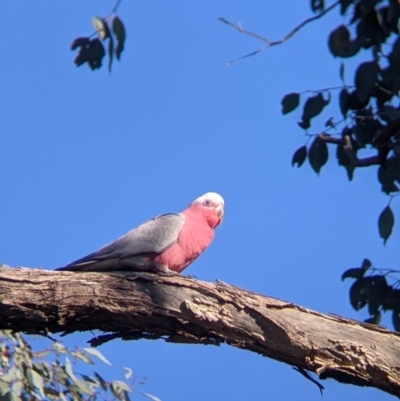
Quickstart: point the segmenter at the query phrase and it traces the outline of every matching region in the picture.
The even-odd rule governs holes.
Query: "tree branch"
[[[260,35],[250,31],[243,29],[240,24],[235,24],[222,17],[221,16],[218,20],[228,25],[236,30],[240,33],[247,35],[262,41],[268,45],[250,53],[228,62],[224,66],[229,66],[234,63],[243,59],[257,54],[266,50],[270,47],[284,43],[292,37],[301,29],[306,25],[311,22],[320,18],[337,6],[341,2],[338,0],[332,4],[324,10],[318,14],[305,20],[289,32],[287,35],[280,39],[275,41],[272,41]]]
[[[318,138],[327,143],[336,144],[334,145],[343,146],[345,152],[349,160],[354,167],[368,167],[374,165],[380,165],[384,162],[386,158],[379,154],[373,156],[362,158],[358,158],[352,146],[349,136],[345,136],[340,138],[333,137],[329,135],[323,134],[318,134]]]
[[[400,335],[380,327],[361,323],[333,315],[322,314],[297,305],[261,295],[219,282],[213,284],[181,276],[162,276],[146,273],[117,273],[113,274],[58,272],[35,269],[13,268],[0,268],[0,328],[28,332],[60,332],[71,333],[77,331],[100,330],[110,334],[94,339],[95,345],[113,338],[133,339],[146,338],[162,338],[169,342],[219,345],[223,343],[258,353],[262,355],[318,374],[320,379],[332,378],[341,382],[378,388],[393,395],[400,395]]]

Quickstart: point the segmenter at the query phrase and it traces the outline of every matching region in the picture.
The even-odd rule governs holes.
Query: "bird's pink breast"
[[[214,237],[214,229],[210,227],[206,220],[203,219],[201,215],[194,214],[190,212],[190,208],[183,212],[185,216],[185,223],[179,235],[177,242],[170,248],[155,258],[154,262],[167,266],[171,270],[178,272],[178,273],[182,271],[200,255],[211,243]]]

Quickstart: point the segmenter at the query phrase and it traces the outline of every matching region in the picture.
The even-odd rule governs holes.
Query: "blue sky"
[[[398,268],[398,228],[384,247],[377,231],[377,217],[389,200],[380,191],[375,167],[356,171],[354,182],[348,183],[344,169],[338,168],[333,147],[327,164],[318,178],[308,164],[299,170],[290,164],[293,151],[306,142],[303,131],[297,126],[302,110],[282,117],[280,99],[288,92],[339,86],[339,60],[333,59],[326,46],[328,33],[342,21],[335,11],[303,29],[288,42],[225,69],[223,63],[256,49],[263,44],[240,34],[216,20],[221,16],[272,39],[278,39],[311,14],[308,1],[273,0],[268,2],[215,0],[208,4],[198,1],[123,1],[118,11],[127,28],[128,39],[121,63],[115,63],[110,77],[105,68],[92,73],[87,66],[76,68],[73,64],[74,53],[68,49],[73,38],[93,33],[90,20],[93,15],[107,16],[113,2],[7,2],[2,4],[2,62],[0,66],[2,81],[0,132],[2,155],[0,211],[1,263],[53,269],[85,255],[151,217],[164,212],[179,211],[203,192],[216,191],[224,196],[226,204],[225,222],[217,230],[215,242],[186,272],[206,281],[220,280],[324,312],[364,320],[368,312],[355,313],[348,304],[349,282],[339,282],[344,269],[356,266],[367,256],[378,267]],[[148,378],[143,390],[158,396],[164,401],[181,400],[305,399],[321,399],[316,387],[286,365],[231,347],[191,346],[144,340],[133,342],[114,341],[101,347],[116,369],[102,371],[109,379],[122,377],[122,366],[131,366],[138,376]],[[388,395],[375,390],[363,389],[327,381],[324,401],[363,396],[364,401],[389,399]],[[316,119],[315,131],[322,129],[327,118],[339,115],[335,96],[328,112]],[[84,346],[90,334],[70,335],[64,342]],[[354,60],[346,68],[346,81],[352,84]],[[399,207],[396,199],[392,204],[395,214]]]

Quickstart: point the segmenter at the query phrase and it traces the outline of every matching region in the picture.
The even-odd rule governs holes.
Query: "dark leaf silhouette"
[[[315,117],[321,113],[326,105],[329,104],[330,98],[329,96],[327,100],[325,100],[322,94],[323,93],[319,93],[315,96],[309,97],[306,102],[304,106],[302,118],[302,123],[298,123],[301,124],[305,127],[305,129],[309,128],[311,119]]]
[[[286,114],[294,110],[298,107],[300,100],[300,95],[297,93],[291,93],[286,95],[285,95],[281,102],[282,108],[282,114]]]
[[[341,113],[345,118],[349,109],[349,98],[350,96],[348,91],[345,88],[341,90],[339,97],[339,102]]]
[[[395,176],[393,173],[393,171],[386,166],[380,166],[378,170],[378,179],[381,184],[381,188],[383,193],[384,191],[387,195],[388,194],[399,191],[399,189],[395,182]]]
[[[367,293],[369,289],[368,282],[365,277],[360,279],[356,280],[352,285],[349,292],[350,302],[351,306],[357,311],[363,308],[367,303],[368,298]]]
[[[338,162],[339,165],[344,167],[346,170],[348,178],[351,181],[353,178],[355,168],[354,166],[348,157],[344,149],[344,145],[337,145],[336,150],[336,155]]]
[[[71,46],[71,50],[75,50],[79,47],[85,46],[89,45],[90,41],[89,38],[85,37],[78,37],[72,42]]]
[[[372,264],[370,260],[365,258],[362,263],[361,267],[363,268],[361,269],[368,270],[371,266],[372,268]]]
[[[324,10],[325,6],[325,1],[323,0],[311,0],[311,8],[313,12],[320,12]]]
[[[345,66],[343,62],[340,65],[340,69],[339,74],[341,81],[344,82]]]
[[[340,12],[342,16],[343,15],[346,13],[347,9],[353,2],[353,0],[340,0],[341,10]]]
[[[347,278],[351,278],[358,279],[363,277],[365,273],[365,270],[361,268],[350,268],[343,273],[341,279],[344,280]]]
[[[87,62],[90,68],[93,70],[100,68],[102,64],[102,59],[105,55],[105,51],[103,46],[100,40],[96,38],[91,41],[87,44],[81,47],[80,51],[74,61],[77,66],[79,66]]]
[[[124,25],[121,20],[117,15],[113,20],[113,32],[117,39],[117,45],[115,51],[116,56],[117,60],[119,60],[122,52],[124,50],[124,46],[126,38],[126,31]]]
[[[379,71],[379,65],[375,62],[365,62],[360,64],[356,72],[355,77],[356,94],[358,99],[362,104],[368,101],[377,80],[377,76]]]
[[[378,220],[378,225],[380,237],[383,238],[385,245],[391,234],[395,221],[394,219],[394,215],[389,205],[388,207],[387,205],[381,213]]]
[[[108,69],[110,73],[111,71],[112,65],[114,53],[114,42],[112,36],[110,36],[108,46],[108,54],[109,58]]]
[[[293,156],[292,161],[292,166],[295,166],[297,163],[297,167],[299,167],[303,164],[306,159],[307,155],[307,150],[306,146],[303,146],[296,150],[296,151]]]
[[[349,29],[345,25],[341,25],[332,31],[329,37],[328,44],[330,50],[334,57],[339,57],[344,58],[351,57],[357,54],[361,47],[361,42],[357,39],[351,41],[350,33]]]
[[[328,153],[328,148],[326,142],[316,137],[312,143],[308,153],[308,157],[311,167],[318,175],[323,165],[324,166],[328,159],[329,154]]]
[[[336,124],[334,123],[334,119],[335,118],[331,117],[326,121],[325,126],[326,127],[336,128]]]

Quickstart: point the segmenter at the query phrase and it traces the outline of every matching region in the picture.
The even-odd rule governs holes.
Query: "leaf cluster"
[[[354,74],[352,85],[345,85],[345,64],[341,62],[339,72],[342,86],[314,91],[308,90],[301,93],[290,93],[284,96],[281,102],[283,115],[292,112],[302,104],[303,111],[299,125],[306,133],[306,143],[295,151],[292,158],[292,166],[301,167],[307,159],[312,169],[319,175],[333,149],[337,164],[345,169],[348,179],[353,180],[356,168],[378,165],[377,179],[383,192],[390,196],[400,192],[400,117],[399,97],[400,83],[400,38],[399,34],[400,2],[392,0],[340,0],[340,14],[346,17],[347,22],[332,30],[328,39],[328,47],[333,56],[342,59],[353,57],[363,51],[367,54],[367,60],[360,62]],[[315,118],[324,112],[334,96],[341,112],[341,116],[328,118],[322,131],[315,133],[309,132]],[[394,218],[389,205],[382,213],[378,221],[380,234],[386,243],[392,231]],[[325,2],[312,0],[311,5],[312,12],[320,12],[324,10]],[[305,95],[312,91],[311,97]]]
[[[351,286],[349,292],[349,298],[351,306],[357,311],[367,307],[370,317],[363,321],[373,324],[380,324],[382,315],[382,312],[391,311],[392,317],[392,322],[395,330],[400,332],[400,291],[399,287],[400,281],[390,277],[395,273],[400,273],[399,271],[384,269],[380,269],[374,268],[368,259],[364,259],[360,267],[351,268],[345,271],[342,275],[342,281],[348,278],[356,280]],[[390,278],[393,284],[387,283]]]
[[[0,401],[54,400],[94,401],[98,398],[130,401],[130,394],[135,391],[148,397],[155,401],[160,400],[156,397],[136,390],[133,387],[144,383],[144,381],[138,383],[130,368],[124,368],[126,371],[124,380],[107,381],[99,373],[95,372],[91,375],[84,374],[77,371],[80,363],[94,365],[93,356],[108,365],[112,365],[101,352],[93,348],[76,349],[71,351],[60,342],[56,341],[51,343],[49,347],[40,351],[34,351],[22,334],[9,331],[0,331]]]
[[[92,23],[96,30],[98,37],[93,39],[89,37],[79,37],[74,40],[71,45],[71,50],[80,49],[74,61],[77,66],[87,63],[92,71],[98,69],[102,66],[102,61],[106,53],[106,52],[103,42],[108,40],[108,55],[109,59],[108,64],[108,70],[111,71],[114,55],[119,61],[125,44],[126,36],[126,31],[122,20],[117,16],[113,14],[109,17],[105,18],[98,17],[96,16],[92,17]]]

